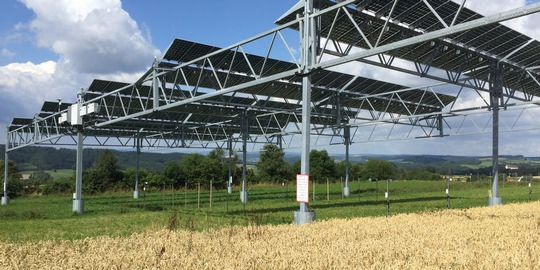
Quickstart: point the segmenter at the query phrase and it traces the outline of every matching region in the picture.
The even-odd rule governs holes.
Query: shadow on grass
[[[364,206],[385,205],[386,201],[382,199],[378,201],[374,200],[362,201],[342,201],[334,202],[320,201],[316,201],[309,204],[314,209],[338,208],[342,208],[358,206],[359,207]],[[390,201],[391,204],[400,203],[419,202],[436,201],[446,202],[446,196],[430,196],[432,197],[427,197],[407,198],[391,200]],[[267,207],[253,209],[250,209],[251,212],[258,212],[262,213],[271,212],[278,212],[293,211],[298,209],[298,206]],[[246,212],[243,210],[236,210],[228,212],[231,214],[242,214]],[[459,199],[458,197],[454,197],[451,199]]]

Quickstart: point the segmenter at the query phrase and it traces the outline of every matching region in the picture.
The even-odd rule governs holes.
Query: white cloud
[[[59,0],[20,0],[25,5],[36,14],[31,21],[17,23],[8,37],[3,37],[2,42],[22,41],[33,42],[40,47],[53,51],[59,58],[39,63],[13,63],[0,67],[0,100],[2,107],[0,121],[1,129],[10,122],[13,117],[33,117],[39,110],[43,102],[62,98],[67,102],[74,102],[79,88],[89,86],[93,79],[102,79],[129,82],[135,81],[152,63],[154,56],[159,55],[159,51],[152,45],[148,29],[142,31],[137,24],[122,7],[120,0],[83,0],[79,1]],[[14,55],[8,48],[0,50],[0,57],[10,57]]]
[[[39,64],[34,64],[30,62],[24,63],[14,63],[3,66],[0,67],[0,84],[3,94],[10,94],[16,99],[21,99],[21,101],[36,100],[42,99],[46,93],[40,86],[49,84],[56,69],[56,64],[53,60]]]
[[[151,42],[143,33],[136,23],[122,7],[120,0],[106,0],[98,1],[88,0],[80,1],[58,0],[21,0],[27,7],[35,12],[36,18],[30,23],[30,27],[36,35],[37,45],[49,48],[59,55],[66,68],[72,68],[75,72],[91,74],[107,74],[119,72],[135,72],[140,71],[151,63],[153,57],[158,55],[159,51],[155,49]]]
[[[465,7],[469,8],[482,15],[487,16],[517,8],[522,7],[529,3],[524,0],[508,0],[504,1],[482,0],[477,0],[473,1],[465,1]],[[537,22],[540,20],[540,14],[536,13],[536,14],[526,16],[503,22],[503,24],[524,34],[526,34],[538,40],[538,34],[540,34],[538,24]],[[455,2],[462,2],[459,0],[452,0]]]

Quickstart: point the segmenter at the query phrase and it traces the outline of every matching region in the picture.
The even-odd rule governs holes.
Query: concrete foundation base
[[[228,192],[228,194],[232,194],[232,186],[228,186],[227,190]]]
[[[294,220],[297,225],[301,225],[313,222],[314,220],[315,222],[315,212],[311,210],[309,211],[295,211],[294,214]]]
[[[343,195],[346,197],[348,197],[350,194],[350,188],[348,187],[344,187],[343,191]]]
[[[79,214],[83,214],[84,212],[84,200],[80,199],[81,200],[73,200],[73,207],[72,212],[74,212]]]
[[[502,198],[500,197],[488,197],[488,206],[502,205]]]
[[[8,205],[9,203],[9,197],[5,196],[7,197],[2,197],[1,200],[1,205]]]
[[[134,199],[138,199],[139,197],[139,191],[134,191],[133,193],[133,197]]]
[[[246,191],[241,191],[240,194],[240,198],[242,203],[247,203],[248,199],[248,192]]]

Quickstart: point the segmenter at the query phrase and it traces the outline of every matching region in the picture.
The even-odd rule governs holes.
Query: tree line
[[[211,151],[206,155],[198,154],[184,155],[181,159],[169,162],[160,170],[151,170],[144,168],[139,169],[140,186],[152,189],[171,188],[194,188],[198,186],[208,187],[211,181],[214,188],[226,188],[230,169],[234,185],[240,185],[243,176],[241,163],[236,153],[229,157],[224,149],[218,148]],[[119,161],[112,150],[102,150],[92,165],[83,171],[83,193],[92,194],[110,191],[120,191],[133,190],[136,176],[136,168],[130,167],[121,171]],[[248,166],[246,178],[249,183],[278,183],[294,181],[296,174],[300,173],[300,161],[289,163],[284,160],[284,151],[275,145],[269,144],[261,148],[259,159],[254,166]],[[75,175],[59,179],[54,179],[47,173],[41,170],[32,174],[29,180],[22,181],[19,169],[15,162],[9,161],[8,195],[12,197],[25,193],[55,194],[60,193],[72,193],[75,187]],[[330,157],[326,150],[312,150],[310,154],[310,177],[312,181],[323,182],[328,180],[333,181],[345,178],[345,161],[337,162]],[[365,164],[349,164],[350,180],[385,180],[394,176],[397,171],[396,167],[389,162],[379,159],[371,159]],[[3,172],[3,160],[0,168]]]
[[[211,151],[207,155],[199,154],[183,154],[181,158],[166,163],[162,168],[154,170],[143,168],[139,169],[140,189],[144,186],[150,189],[174,188],[172,189],[194,188],[198,186],[207,187],[212,183],[214,188],[226,188],[230,169],[234,185],[240,185],[242,180],[242,165],[236,152],[230,158],[224,149],[218,148]],[[101,150],[94,162],[83,171],[83,193],[92,194],[110,191],[120,191],[133,190],[137,171],[132,167],[123,170],[114,151],[108,150]],[[428,166],[413,168],[398,167],[389,161],[377,158],[370,158],[364,163],[349,163],[349,181],[384,181],[388,179],[407,180],[440,180],[444,178],[433,168]],[[259,159],[255,164],[248,167],[246,178],[249,183],[268,183],[279,184],[295,180],[296,174],[300,174],[300,159],[293,163],[285,161],[285,153],[277,145],[267,144],[259,151]],[[59,179],[54,179],[47,173],[41,170],[34,172],[29,180],[22,181],[20,172],[16,163],[10,160],[8,166],[9,175],[8,190],[10,196],[16,196],[25,193],[39,193],[43,194],[72,193],[75,187],[75,175]],[[345,180],[346,164],[344,160],[338,161],[331,158],[326,150],[311,150],[309,160],[310,180],[319,183]],[[3,171],[4,162],[0,161],[0,170]]]

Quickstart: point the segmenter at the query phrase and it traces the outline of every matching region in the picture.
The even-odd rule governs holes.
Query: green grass
[[[57,170],[50,170],[44,171],[50,174],[53,178],[54,179],[58,179],[70,177],[75,175],[75,170],[67,169],[59,169]]]
[[[69,169],[59,169],[57,170],[46,170],[43,172],[49,173],[53,179],[58,179],[70,177],[75,175],[75,170]],[[33,171],[28,170],[30,171],[23,171],[20,173],[25,174],[32,174],[36,171],[32,170]]]
[[[178,213],[178,227],[200,230],[238,225],[291,223],[293,219],[293,211],[298,209],[298,204],[295,200],[295,186],[291,184],[284,186],[269,186],[257,185],[248,187],[249,199],[247,205],[240,202],[238,188],[231,195],[225,190],[214,190],[212,208],[209,202],[209,191],[201,191],[199,203],[196,189],[186,193],[182,190],[141,192],[139,200],[133,199],[131,192],[90,196],[84,195],[85,214],[78,215],[72,214],[72,199],[71,195],[57,196],[30,196],[11,199],[9,205],[0,207],[0,236],[2,241],[17,242],[32,242],[41,240],[78,239],[103,235],[121,237],[149,229],[164,228],[168,223],[174,212]],[[342,199],[340,183],[331,184],[327,201],[326,184],[315,184],[315,201],[310,187],[310,208],[315,210],[317,220],[333,218],[346,218],[366,216],[386,216],[386,201],[384,197],[386,182],[378,182],[378,192],[376,182],[355,182],[350,183],[351,195]],[[440,181],[396,181],[389,184],[390,204],[390,214],[440,210],[447,208],[447,199],[445,194],[446,182]],[[464,208],[486,205],[490,182],[450,182],[450,208]],[[526,183],[500,183],[500,195],[505,203],[529,201],[529,190]],[[532,200],[540,200],[540,195],[532,192]]]

